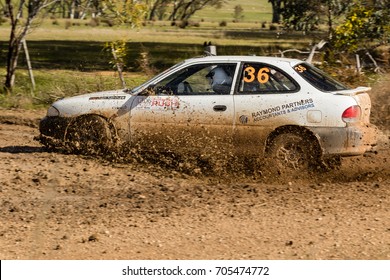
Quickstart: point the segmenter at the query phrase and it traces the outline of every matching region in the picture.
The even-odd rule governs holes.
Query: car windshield
[[[328,92],[332,91],[341,90],[345,90],[349,89],[349,88],[336,80],[319,69],[307,63],[302,63],[294,66],[295,71],[301,76],[308,82],[315,87],[322,91]]]
[[[129,90],[129,93],[135,93],[139,91],[139,90],[144,88],[154,83],[154,81],[158,80],[160,77],[168,72],[181,66],[184,62],[185,61],[183,61],[179,63],[174,65],[167,69],[162,72],[156,76],[147,81],[140,85],[134,88]]]

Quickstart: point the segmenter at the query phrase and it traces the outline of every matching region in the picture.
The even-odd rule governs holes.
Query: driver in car
[[[211,87],[214,92],[218,94],[229,94],[232,82],[232,78],[221,66],[217,66],[209,72],[206,76],[206,77],[209,81]]]

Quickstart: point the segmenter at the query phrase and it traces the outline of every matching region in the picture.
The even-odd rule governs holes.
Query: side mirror
[[[145,96],[156,95],[155,85],[153,84],[154,85],[150,85],[139,94],[139,96]]]
[[[173,95],[173,92],[171,88],[164,86],[160,86],[156,87],[156,85],[151,85],[149,86],[138,95],[141,96],[146,96],[165,95]]]

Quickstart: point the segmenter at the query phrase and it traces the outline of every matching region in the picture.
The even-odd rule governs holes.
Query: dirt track
[[[388,141],[390,126],[389,98],[390,94],[390,74],[375,85],[372,93],[373,107],[372,119],[384,132],[377,153],[355,158],[344,159],[341,169],[313,176],[310,180],[293,181],[285,183],[272,183],[240,173],[223,176],[194,176],[148,164],[139,165],[115,163],[80,156],[46,152],[32,137],[38,135],[37,124],[45,111],[0,110],[0,211],[0,259],[390,259],[390,151]]]

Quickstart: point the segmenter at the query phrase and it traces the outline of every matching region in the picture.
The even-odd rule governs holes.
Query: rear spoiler
[[[345,90],[338,92],[333,93],[336,95],[346,95],[351,96],[356,95],[361,93],[365,93],[369,91],[371,91],[371,87],[356,87],[358,88],[347,90]]]

